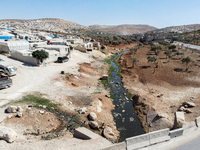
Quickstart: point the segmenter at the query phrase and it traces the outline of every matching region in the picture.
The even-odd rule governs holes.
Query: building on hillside
[[[83,43],[83,39],[79,38],[75,38],[73,39],[66,39],[67,42],[71,42],[73,44],[82,44]]]
[[[0,41],[0,52],[9,53],[14,51],[27,50],[29,49],[29,43],[28,41],[14,40],[10,40],[6,41]]]
[[[15,37],[15,35],[9,33],[4,31],[0,31],[0,40],[8,40],[16,38]]]
[[[83,40],[85,42],[90,42],[91,40],[92,39],[88,37],[84,37]]]
[[[70,46],[60,45],[39,45],[35,47],[38,48],[43,48],[49,50],[55,50],[59,52],[59,56],[65,56],[70,53]]]
[[[27,50],[15,51],[11,52],[11,57],[18,60],[28,64],[36,66],[40,64],[40,62],[36,59],[33,57],[32,58],[32,53],[37,50],[42,50],[40,49],[36,49],[34,50]],[[57,60],[60,55],[60,53],[59,52],[55,50],[51,50],[43,49],[44,50],[47,52],[48,52],[49,56],[46,60],[45,58],[45,63],[48,63],[57,61]]]
[[[92,42],[94,48],[96,48],[98,50],[102,49],[101,48],[100,42]]]

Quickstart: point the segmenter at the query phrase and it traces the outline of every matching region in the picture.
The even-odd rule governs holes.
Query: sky
[[[172,26],[184,25],[193,24],[200,24],[200,0],[2,0],[0,3],[0,19],[28,19],[51,18],[57,18],[78,23],[86,26],[99,24],[100,25],[109,25],[132,24],[147,24],[158,28],[162,28]]]

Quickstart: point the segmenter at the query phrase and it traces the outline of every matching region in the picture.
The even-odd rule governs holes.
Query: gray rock
[[[133,119],[135,118],[131,117],[129,118],[129,122],[131,122],[135,120]]]
[[[23,115],[23,113],[21,112],[17,112],[17,117],[21,118]]]
[[[13,129],[2,126],[0,126],[0,138],[7,141],[7,142],[11,143],[16,140],[17,136],[17,134]]]
[[[178,110],[179,111],[184,111],[185,109],[185,107],[184,106],[180,106]]]
[[[15,106],[10,106],[5,110],[9,113],[13,113],[17,112],[17,107]]]
[[[90,112],[88,117],[89,117],[90,120],[94,121],[98,118],[97,117],[96,113],[92,112]]]
[[[98,129],[99,127],[98,123],[95,121],[89,121],[89,126],[93,129]]]
[[[184,111],[187,113],[191,113],[193,112],[189,109],[187,107]]]
[[[40,115],[41,114],[42,114],[46,113],[42,110],[39,110]]]
[[[182,105],[187,105],[189,107],[195,107],[196,106],[195,103],[186,101],[185,102],[184,101]]]
[[[78,110],[79,114],[85,114],[87,112],[87,108],[85,107],[82,108]]]
[[[108,139],[112,141],[116,141],[117,140],[117,136],[115,135],[110,127],[106,127],[103,131],[103,135]]]
[[[23,110],[21,106],[18,106],[17,109],[18,112],[23,112]]]

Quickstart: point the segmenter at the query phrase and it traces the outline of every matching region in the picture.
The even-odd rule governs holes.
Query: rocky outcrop
[[[7,142],[11,143],[15,141],[17,137],[17,134],[13,129],[2,126],[0,126],[0,139],[6,140]]]

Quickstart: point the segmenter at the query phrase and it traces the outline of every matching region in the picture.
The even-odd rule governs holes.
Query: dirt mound
[[[3,121],[3,125],[14,129],[20,136],[25,135],[30,136],[34,136],[36,135],[41,138],[39,135],[47,135],[61,131],[62,131],[65,124],[64,122],[60,120],[52,113],[42,109],[30,108],[25,108],[24,106],[23,116],[20,118],[13,114],[12,118],[7,118]]]

